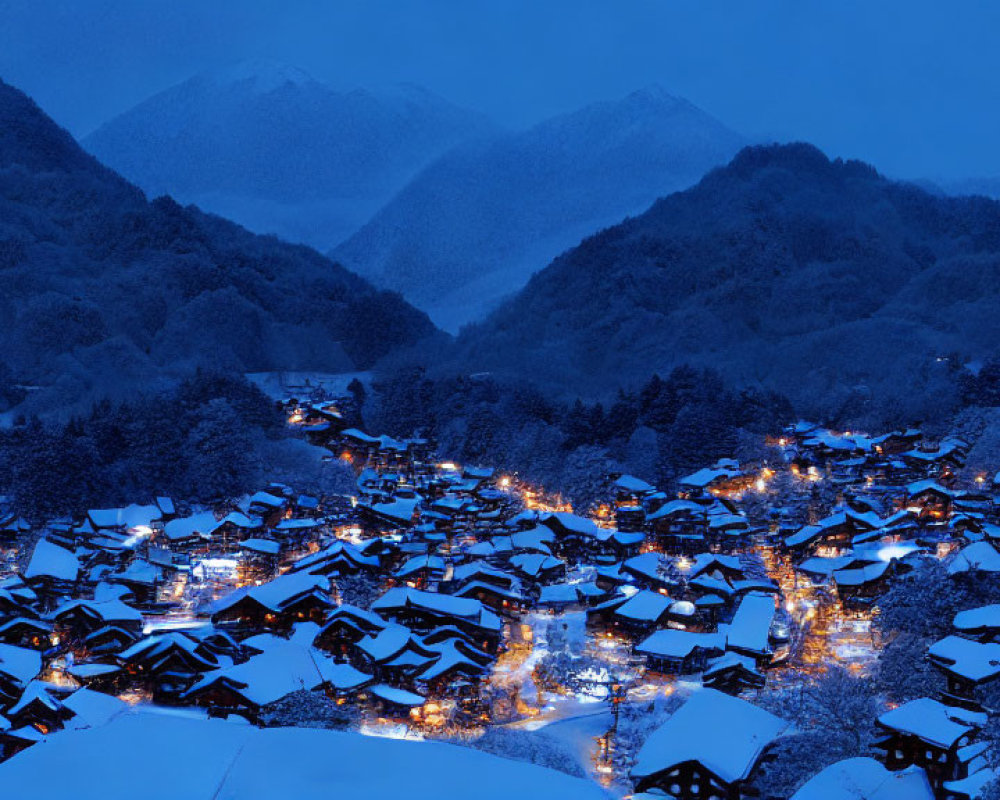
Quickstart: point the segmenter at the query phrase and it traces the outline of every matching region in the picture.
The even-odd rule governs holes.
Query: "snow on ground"
[[[46,775],[46,796],[85,800],[178,800],[278,800],[291,797],[301,800],[327,800],[332,797],[363,797],[369,800],[466,800],[497,800],[570,797],[580,800],[604,798],[601,788],[590,782],[531,764],[504,759],[471,749],[442,743],[405,741],[318,729],[282,728],[263,729],[226,721],[164,715],[137,710],[121,715],[106,725],[88,730],[58,733],[0,765],[0,782],[12,798],[34,794],[39,775]]]
[[[363,384],[370,384],[371,372],[326,373],[320,372],[262,372],[260,373],[249,373],[245,376],[267,395],[273,399],[280,400],[293,396],[299,396],[306,390],[322,389],[327,396],[331,397],[347,395],[347,386],[356,378]]]

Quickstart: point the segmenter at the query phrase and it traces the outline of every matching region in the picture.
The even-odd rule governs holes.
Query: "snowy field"
[[[246,800],[289,798],[300,800],[328,800],[332,798],[406,798],[410,800],[498,800],[563,797],[587,800],[606,796],[594,783],[527,763],[507,760],[468,748],[441,743],[406,741],[325,730],[293,728],[263,729],[235,722],[129,709],[101,727],[55,735],[0,766],[0,784],[11,790],[11,799],[33,792],[40,775],[46,776],[46,797],[71,797],[80,800],[124,800],[141,796],[145,800]]]

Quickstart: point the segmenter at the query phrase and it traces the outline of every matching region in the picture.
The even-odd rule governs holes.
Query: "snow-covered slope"
[[[259,800],[352,798],[426,800],[497,800],[572,797],[578,800],[597,800],[606,796],[597,785],[548,769],[449,744],[395,740],[327,730],[291,728],[261,729],[237,723],[138,710],[120,715],[105,725],[88,730],[57,733],[0,765],[0,783],[9,797],[28,797],[36,792],[40,775],[44,775],[46,797],[71,797],[81,800],[178,800]]]
[[[397,86],[375,91],[360,90],[338,91],[294,67],[254,60],[195,77],[155,95],[102,126],[83,140],[84,147],[152,195],[168,194],[234,220],[259,233],[274,233],[327,250],[350,234],[429,161],[455,145],[494,130],[484,117],[453,105],[416,86]]]
[[[521,288],[533,272],[545,266],[553,257],[599,229],[645,209],[656,198],[695,183],[707,170],[725,162],[742,146],[740,137],[693,105],[654,86],[613,102],[601,102],[547,121],[523,133],[503,135],[454,150],[435,161],[356,234],[334,251],[336,258],[367,277],[398,291],[428,312],[438,324],[450,330],[480,317],[503,297]]]

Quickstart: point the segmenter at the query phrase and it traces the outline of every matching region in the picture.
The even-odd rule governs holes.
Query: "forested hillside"
[[[198,365],[238,372],[255,370],[364,368],[400,346],[412,344],[435,330],[427,318],[394,294],[381,291],[312,250],[253,235],[231,223],[163,198],[148,202],[141,191],[82,151],[69,134],[57,127],[26,95],[0,82],[0,320],[0,400],[8,406],[28,393],[31,409],[60,408],[103,393],[140,393]]]
[[[741,385],[758,385],[787,394],[800,412],[859,417],[872,410],[891,418],[923,418],[947,405],[957,371],[993,354],[1000,346],[1000,204],[983,198],[936,197],[911,185],[890,182],[864,163],[832,161],[810,145],[745,148],[728,166],[709,173],[695,188],[658,200],[646,213],[592,236],[539,272],[513,300],[459,338],[457,364],[465,369],[526,376],[600,396],[682,363],[713,367]]]

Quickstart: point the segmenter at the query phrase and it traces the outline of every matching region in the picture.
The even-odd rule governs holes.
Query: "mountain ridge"
[[[253,230],[328,249],[355,230],[423,166],[458,143],[487,134],[495,125],[483,115],[457,106],[428,91],[400,86],[381,92],[357,88],[338,90],[297,68],[270,62],[251,62],[197,75],[147,98],[83,138],[83,146],[152,195],[168,193],[180,200],[231,218]]]
[[[648,87],[616,100],[599,102],[540,122],[531,128],[456,147],[426,167],[356,233],[331,251],[332,255],[380,285],[399,291],[451,331],[493,308],[502,296],[523,286],[530,274],[587,234],[646,208],[656,197],[696,182],[706,170],[731,158],[744,140],[685,99],[675,97],[659,87]]]
[[[909,403],[917,419],[948,371],[1000,349],[1000,325],[991,310],[1000,299],[1000,204],[983,198],[934,197],[913,185],[889,181],[866,163],[829,159],[813,145],[800,144],[746,147],[728,165],[712,170],[694,187],[659,199],[643,213],[592,235],[536,273],[522,291],[457,339],[455,363],[462,368],[532,377],[593,394],[633,383],[686,362],[716,368],[737,382],[762,385],[785,393],[805,411],[826,411],[840,402]]]
[[[136,391],[200,366],[238,372],[289,369],[365,369],[390,352],[435,332],[428,318],[395,295],[378,289],[311,249],[252,234],[233,223],[163,197],[148,202],[142,191],[83,151],[67,132],[58,127],[28,96],[0,80],[0,316],[7,322],[0,332],[0,374],[12,374],[19,382],[41,387],[32,397],[35,408],[54,408],[111,392]]]

